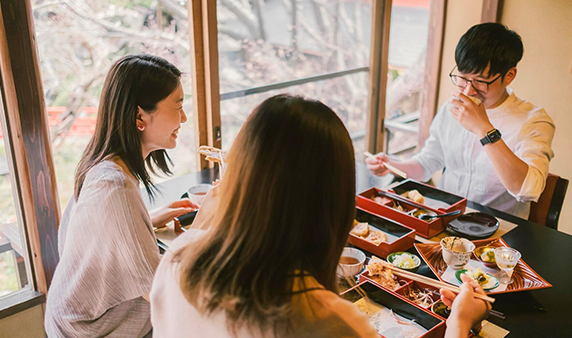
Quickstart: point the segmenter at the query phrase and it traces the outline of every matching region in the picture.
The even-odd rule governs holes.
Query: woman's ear
[[[136,126],[139,131],[143,131],[145,128],[146,123],[145,123],[144,119],[146,116],[146,114],[142,108],[138,106],[138,110],[136,118]]]

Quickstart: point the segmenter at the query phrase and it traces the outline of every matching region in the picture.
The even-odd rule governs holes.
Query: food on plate
[[[369,273],[369,278],[376,282],[382,286],[391,290],[397,289],[400,285],[395,276],[392,272],[389,264],[373,255],[369,263],[366,267]]]
[[[395,255],[393,259],[392,264],[400,268],[409,269],[413,268],[418,265],[413,256],[409,254],[405,253],[399,255]]]
[[[480,267],[475,270],[466,270],[465,274],[482,286],[487,284],[489,282],[490,278],[487,274],[482,271]]]
[[[410,286],[408,294],[405,296],[415,303],[421,306],[426,307],[432,304],[433,304],[432,292],[429,290],[424,291],[420,289],[412,287],[411,288]]]
[[[227,153],[224,151],[218,148],[207,146],[200,146],[197,151],[199,154],[204,155],[206,160],[209,161],[213,162],[222,163],[226,161],[227,157]]]
[[[431,310],[438,315],[444,318],[448,318],[450,314],[451,310],[451,309],[440,300],[439,300],[432,305]]]
[[[494,248],[490,247],[488,247],[484,249],[480,256],[480,259],[484,262],[490,263],[494,263],[496,262],[495,257]]]
[[[417,203],[422,204],[424,203],[424,198],[423,196],[418,190],[414,189],[413,190],[407,191],[401,194],[401,196],[405,197]]]
[[[369,226],[367,222],[360,223],[354,220],[354,226],[350,232],[352,234],[376,245],[378,245],[383,242],[387,242],[387,238],[386,234],[379,230]]]
[[[406,212],[405,208],[398,202],[397,201],[393,201],[392,209],[393,208],[397,210],[402,212]]]

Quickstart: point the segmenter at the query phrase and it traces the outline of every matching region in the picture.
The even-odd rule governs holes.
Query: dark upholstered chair
[[[558,229],[558,221],[566,193],[569,181],[557,175],[549,173],[545,188],[538,201],[539,202],[532,202],[529,216],[529,220],[554,229]]]

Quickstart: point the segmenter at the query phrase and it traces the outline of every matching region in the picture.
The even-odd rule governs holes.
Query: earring
[[[143,125],[137,125],[137,129],[140,131],[143,131],[145,128],[145,126]]]

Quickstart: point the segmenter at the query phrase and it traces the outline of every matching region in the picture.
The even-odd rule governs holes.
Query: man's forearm
[[[514,154],[510,148],[509,149],[502,139],[497,142],[490,144],[484,146],[485,151],[491,162],[498,177],[505,188],[515,195],[519,193],[526,178],[528,171],[528,165]]]

